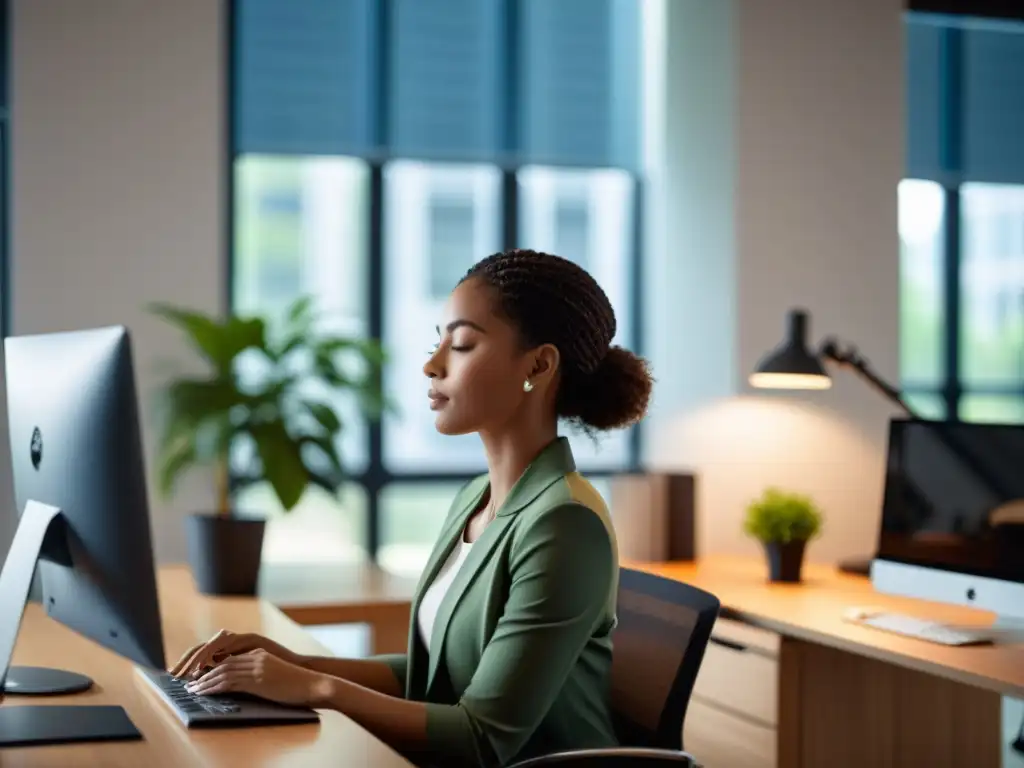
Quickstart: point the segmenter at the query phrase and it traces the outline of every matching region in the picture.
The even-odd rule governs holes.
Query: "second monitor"
[[[877,557],[872,567],[872,582],[878,591],[988,610],[1000,616],[996,629],[1024,627],[1024,426],[906,419],[896,419],[890,425],[885,488]]]

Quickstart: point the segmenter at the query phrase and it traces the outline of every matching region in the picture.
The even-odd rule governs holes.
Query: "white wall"
[[[900,0],[774,0],[770,3],[717,0],[668,0],[665,21],[669,43],[662,56],[669,100],[662,118],[662,154],[652,157],[652,199],[661,200],[647,237],[653,248],[648,293],[655,308],[648,325],[658,386],[646,445],[649,464],[666,469],[693,469],[699,474],[699,550],[755,553],[756,547],[739,530],[745,504],[770,483],[809,492],[826,508],[827,531],[808,553],[818,561],[870,553],[879,518],[885,428],[892,408],[848,372],[837,373],[833,390],[813,395],[754,397],[744,381],[761,355],[782,339],[786,308],[801,305],[811,310],[813,338],[832,332],[857,343],[883,377],[894,381],[898,374],[898,252],[896,189],[903,170],[903,41]]]
[[[148,316],[143,306],[157,299],[217,311],[223,294],[224,211],[224,149],[223,20],[221,3],[214,0],[176,0],[161,3],[123,0],[11,0],[13,121],[11,290],[13,333],[43,332],[116,323],[126,324],[132,331],[140,396],[145,407],[160,379],[156,368],[167,360],[191,358],[176,333]],[[213,495],[208,483],[197,477],[174,502],[164,502],[151,493],[156,549],[162,560],[184,559],[183,514],[211,507]],[[153,469],[153,428],[146,424],[149,467]],[[4,476],[2,499],[11,498],[9,477]],[[0,517],[9,529],[12,515],[5,511]]]

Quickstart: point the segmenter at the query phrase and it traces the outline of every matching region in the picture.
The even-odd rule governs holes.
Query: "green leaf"
[[[205,419],[226,416],[231,408],[247,403],[247,396],[239,392],[233,381],[220,379],[205,380],[201,379],[181,379],[169,385],[165,393],[166,403],[172,419],[181,418],[196,424]]]
[[[256,445],[257,452],[261,459],[263,474],[274,490],[283,508],[288,512],[298,503],[308,484],[308,474],[302,458],[299,444],[289,436],[282,422],[274,422],[266,424],[253,425],[249,431]]]
[[[317,435],[303,435],[298,441],[301,447],[308,445],[316,447],[329,464],[332,472],[340,478],[343,473],[343,469],[335,442],[331,438]]]
[[[158,483],[160,492],[166,499],[172,495],[177,482],[182,474],[196,462],[195,446],[186,436],[182,436],[175,442],[170,444],[161,458]]]
[[[760,498],[752,502],[748,507],[744,521],[744,529],[747,534],[763,542],[776,542],[785,543],[795,540],[810,540],[820,533],[823,522],[823,515],[815,503],[807,496],[770,487],[766,490]]]
[[[287,317],[288,322],[293,323],[297,323],[310,318],[313,301],[312,296],[302,296],[292,304],[288,312]]]
[[[308,477],[309,483],[326,491],[332,496],[336,496],[340,487],[340,483],[334,482],[329,478],[316,472],[308,471]]]
[[[151,311],[185,332],[186,336],[192,344],[218,372],[225,373],[231,370],[234,360],[240,352],[251,347],[263,349],[265,345],[265,327],[262,319],[233,316],[224,322],[195,311],[179,309],[165,304],[151,305]]]
[[[314,419],[326,430],[329,435],[333,435],[340,431],[341,427],[341,422],[339,417],[333,408],[326,404],[317,402],[306,402],[306,405]]]

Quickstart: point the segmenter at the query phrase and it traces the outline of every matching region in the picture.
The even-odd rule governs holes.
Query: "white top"
[[[471,551],[473,544],[464,540],[465,533],[459,538],[446,561],[429,587],[425,591],[419,606],[417,617],[418,628],[425,647],[429,652],[431,634],[440,605],[452,583]]]

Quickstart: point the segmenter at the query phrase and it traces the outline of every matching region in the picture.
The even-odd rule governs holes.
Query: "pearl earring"
[[[532,391],[534,387],[530,380],[526,378],[523,385],[523,391],[528,393]]]

